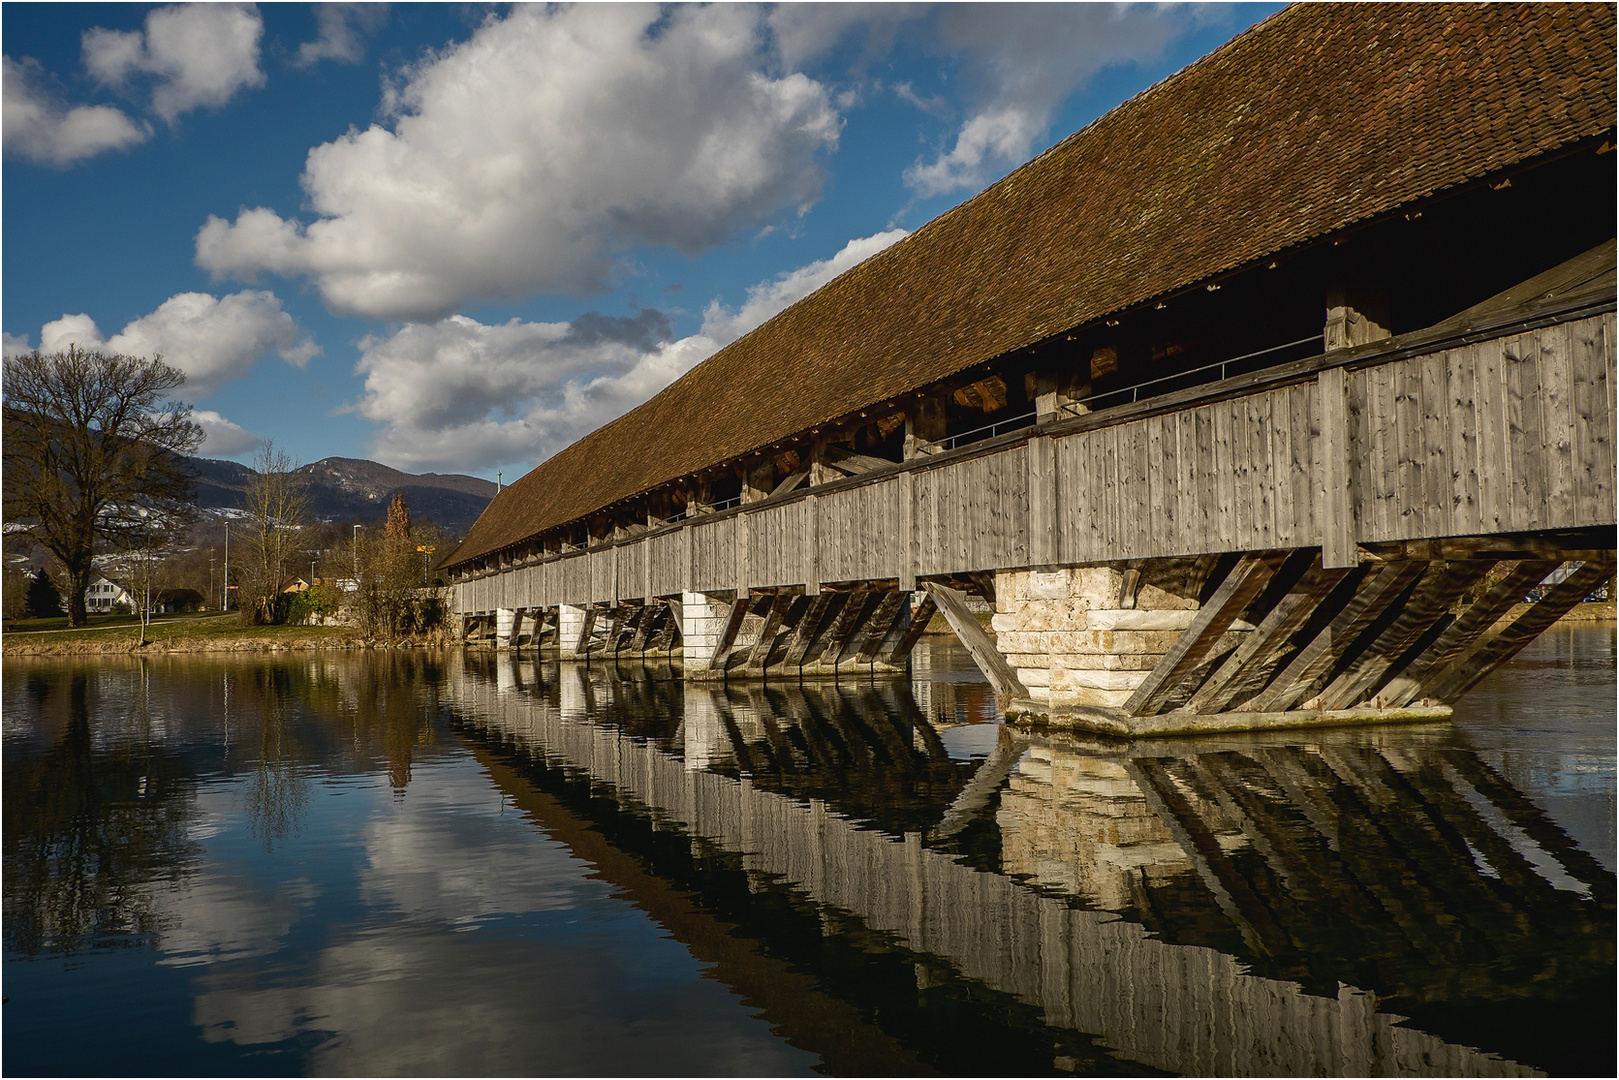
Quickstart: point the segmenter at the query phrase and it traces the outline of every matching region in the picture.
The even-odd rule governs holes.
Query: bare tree
[[[165,559],[166,549],[178,540],[183,529],[191,520],[191,506],[172,512],[153,509],[146,514],[144,525],[134,536],[134,572],[131,578],[131,593],[135,600],[140,622],[140,644],[145,646],[155,603],[174,575]]]
[[[247,622],[274,621],[277,615],[276,600],[289,563],[302,550],[298,531],[308,519],[310,505],[306,483],[296,472],[298,466],[287,453],[268,441],[261,448],[254,462],[255,476],[247,486],[245,508],[251,517],[252,537],[244,591],[253,603],[242,605],[242,618]]]
[[[70,626],[83,626],[87,620],[85,596],[98,549],[131,547],[144,527],[143,510],[168,509],[190,501],[193,481],[183,457],[196,449],[204,435],[192,418],[190,407],[166,398],[184,382],[184,374],[160,360],[68,348],[65,352],[18,355],[4,361],[4,510],[7,520],[35,519],[34,538],[58,559],[65,582]]]

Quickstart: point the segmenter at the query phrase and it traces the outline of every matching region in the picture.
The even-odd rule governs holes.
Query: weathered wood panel
[[[685,586],[685,544],[680,531],[662,533],[646,541],[649,550],[650,566],[649,579],[653,596],[669,596],[681,593]]]
[[[897,479],[822,496],[816,502],[818,520],[819,578],[824,583],[895,577],[900,576],[901,532],[900,483]]]
[[[871,484],[683,527],[636,543],[587,551],[458,583],[453,594],[456,611],[485,614],[499,608],[604,603],[651,594],[889,579],[1026,566],[1322,545],[1351,560],[1356,543],[1607,525],[1615,520],[1615,319],[1611,313],[1357,370],[1330,369],[1314,380],[1042,441],[1034,453],[1021,446]]]
[[[719,521],[687,526],[695,531],[692,542],[693,576],[691,588],[699,592],[714,592],[734,589],[737,575],[736,562],[735,517]]]

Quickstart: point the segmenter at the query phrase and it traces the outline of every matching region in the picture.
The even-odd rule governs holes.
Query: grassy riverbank
[[[336,626],[246,626],[234,615],[212,615],[181,617],[155,622],[146,629],[146,643],[141,645],[141,629],[134,617],[114,616],[92,618],[90,627],[64,630],[66,619],[23,621],[9,627],[0,643],[5,655],[74,655],[97,654],[250,652],[387,647],[387,643],[367,640],[356,628]]]

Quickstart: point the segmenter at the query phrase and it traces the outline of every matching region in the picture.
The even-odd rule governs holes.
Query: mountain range
[[[408,474],[369,460],[331,457],[297,468],[294,473],[307,483],[312,516],[324,520],[358,519],[362,521],[384,520],[393,494],[402,495],[414,518],[430,518],[449,534],[464,534],[497,492],[494,482],[462,474]],[[196,505],[205,512],[226,513],[243,508],[248,484],[257,473],[252,468],[232,461],[191,457],[188,462],[196,474]]]

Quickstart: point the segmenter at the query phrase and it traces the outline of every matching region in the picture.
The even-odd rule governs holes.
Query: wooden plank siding
[[[1027,443],[941,463],[918,461],[907,472],[824,492],[814,489],[776,504],[689,520],[646,536],[464,579],[450,593],[458,613],[597,603],[743,588],[783,588],[957,574],[1017,567],[1318,546],[1333,527],[1340,545],[1609,525],[1615,521],[1615,316],[1605,313],[1495,339],[1347,369],[1181,410],[1055,435],[1039,432],[1033,455]],[[1324,406],[1322,386],[1342,385],[1339,419]]]

